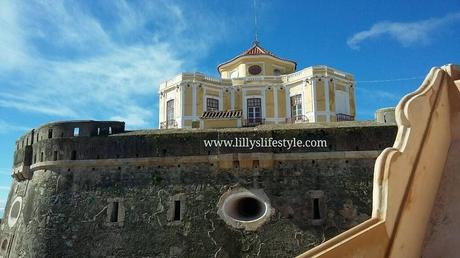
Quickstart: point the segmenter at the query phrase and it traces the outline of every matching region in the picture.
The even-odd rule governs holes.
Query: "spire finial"
[[[257,15],[256,0],[253,0],[254,14],[254,27],[255,33],[254,44],[257,45],[259,44],[258,37],[258,28],[257,19]]]

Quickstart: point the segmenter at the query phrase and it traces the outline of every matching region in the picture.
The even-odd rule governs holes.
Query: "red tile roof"
[[[260,46],[258,41],[254,41],[253,44],[250,48],[239,55],[226,62],[219,64],[217,68],[220,73],[219,68],[224,65],[229,63],[237,59],[238,58],[245,56],[258,55],[268,55],[284,61],[290,62],[294,64],[294,67],[296,67],[296,62],[295,62],[291,60],[285,59],[278,57],[271,52],[265,49]]]
[[[270,55],[274,56],[271,52],[261,47],[258,42],[254,42],[252,47],[249,49],[243,52],[240,56],[245,55]]]

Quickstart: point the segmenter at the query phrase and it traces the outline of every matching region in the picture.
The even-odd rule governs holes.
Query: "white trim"
[[[283,118],[266,118],[265,121],[278,122],[285,122],[285,119]]]
[[[278,109],[278,87],[272,87],[273,92],[274,104],[274,118],[279,118]]]
[[[305,115],[306,108],[305,101],[305,92],[306,84],[306,80],[304,80],[301,87],[302,87],[301,94],[301,105],[302,111],[301,115]]]
[[[182,117],[184,115],[185,111],[184,99],[185,93],[185,85],[181,85],[180,90],[180,106],[181,104],[180,113],[180,117]],[[183,128],[184,125],[182,124],[183,122],[181,118],[181,123],[178,123],[178,127],[181,128]]]
[[[328,114],[330,113],[329,102],[329,81],[328,77],[323,77],[324,81],[325,79],[324,85],[325,103],[325,109]],[[330,122],[330,116],[327,116],[326,119],[327,122]]]
[[[312,101],[313,105],[312,110],[312,122],[316,122],[317,105],[316,96],[316,78],[313,77],[310,79],[312,87]]]
[[[330,111],[335,113],[336,109],[336,101],[335,97],[336,87],[336,81],[337,80],[333,79],[333,88],[334,98],[334,102],[333,111]]]
[[[265,119],[265,95],[254,95],[246,96],[247,95],[243,96],[243,119],[248,119],[247,114],[247,99],[252,98],[260,98],[261,100],[261,112],[262,110],[261,114],[263,119]]]
[[[222,88],[219,92],[219,97],[220,99],[218,103],[219,105],[219,111],[222,111],[223,109],[223,90]]]
[[[265,101],[266,97],[266,92],[268,89],[268,87],[265,87],[263,90],[262,94],[263,94],[262,108],[262,118],[265,119],[266,119],[266,105]]]
[[[231,71],[230,72],[228,75],[229,80],[230,79],[234,79],[239,78],[239,65],[238,67]],[[234,73],[236,73],[236,77],[232,77],[233,72]]]
[[[334,92],[335,96],[335,103],[339,103],[337,101],[337,92],[343,92],[340,94],[344,94],[346,95],[345,102],[346,102],[345,105],[346,110],[344,112],[345,114],[350,115],[350,99],[349,92],[347,91],[337,90]],[[334,111],[337,112],[337,109]],[[343,112],[338,112],[341,113]]]
[[[285,90],[285,107],[286,105],[285,111],[286,109],[285,114],[285,118],[289,118],[291,115],[290,97],[290,87],[285,86],[284,88]]]

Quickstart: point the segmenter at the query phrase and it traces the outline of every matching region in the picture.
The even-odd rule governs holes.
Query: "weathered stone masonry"
[[[12,257],[255,257],[291,257],[312,247],[369,217],[371,210],[373,165],[380,150],[391,145],[396,133],[396,126],[367,123],[345,123],[339,128],[325,125],[311,125],[307,127],[216,130],[155,130],[125,132],[123,122],[74,121],[48,124],[30,132],[17,141],[13,172],[15,179],[10,192],[1,227],[0,255]],[[329,147],[318,149],[303,149],[261,148],[253,150],[233,148],[205,148],[203,139],[232,139],[236,137],[287,139],[326,139]],[[256,204],[249,207],[243,203]]]

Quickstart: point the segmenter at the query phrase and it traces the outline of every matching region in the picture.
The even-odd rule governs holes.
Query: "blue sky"
[[[124,120],[130,129],[157,127],[158,84],[182,71],[198,71],[217,76],[216,65],[233,57],[251,46],[254,36],[254,20],[253,1],[40,1],[2,1],[0,6],[0,212],[2,212],[11,181],[10,173],[15,139],[28,130],[50,121],[76,119]],[[261,45],[279,56],[297,61],[299,68],[323,64],[354,74],[358,82],[356,86],[358,119],[365,120],[372,119],[375,109],[395,105],[403,95],[416,89],[431,67],[451,63],[460,63],[460,1],[267,1],[257,0],[257,9],[259,38]]]

